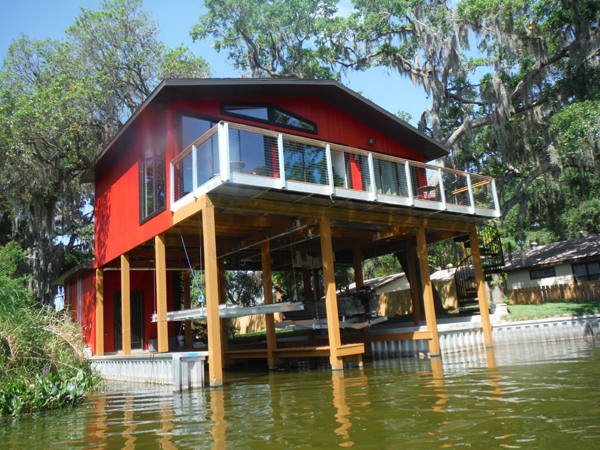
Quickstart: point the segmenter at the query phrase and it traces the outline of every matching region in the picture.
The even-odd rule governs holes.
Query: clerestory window
[[[314,134],[318,134],[317,124],[307,119],[286,110],[276,105],[269,103],[239,102],[221,102],[221,111],[222,114],[277,126],[279,127],[303,131]]]

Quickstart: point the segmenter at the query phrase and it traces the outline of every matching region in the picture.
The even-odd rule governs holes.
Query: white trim
[[[446,204],[446,210],[450,212],[462,214],[472,214],[471,208],[467,206],[451,204]]]
[[[494,218],[499,216],[497,216],[497,211],[495,210],[480,208],[475,208],[475,212],[474,214],[482,216],[490,217]]]
[[[414,199],[414,206],[417,207],[432,210],[442,211],[445,209],[442,203],[441,202],[425,200],[418,199]]]
[[[283,144],[283,135],[278,133],[277,143],[278,147],[279,167],[279,172],[281,183],[281,189],[287,188],[287,185],[285,171],[284,151]]]
[[[196,189],[198,186],[198,176],[197,171],[198,167],[197,162],[198,161],[197,154],[197,148],[194,144],[192,147],[192,191]]]
[[[289,180],[287,182],[287,189],[300,192],[304,192],[314,194],[319,194],[329,196],[330,194],[330,187],[327,185],[320,185]]]
[[[407,185],[408,197],[410,201],[410,206],[412,206],[413,205],[414,197],[412,186],[412,181],[409,161],[405,161],[404,166],[405,164],[405,173]]]
[[[220,171],[221,179],[225,182],[229,180],[231,172],[230,171],[229,145],[228,126],[227,122],[220,122],[218,125],[218,142],[220,162]]]
[[[281,189],[281,179],[243,173],[235,173],[235,172],[231,174],[231,183],[243,184],[251,186],[263,187],[269,189]]]
[[[443,173],[441,168],[438,168],[438,173],[439,185],[441,200],[443,207],[444,211],[447,207],[446,200],[444,189],[443,176],[442,178]]]
[[[371,186],[371,190],[372,196],[371,200],[374,201],[377,199],[377,190],[375,180],[374,166],[373,157],[372,153],[368,153],[368,163],[369,171]]]
[[[496,181],[493,179],[491,182],[493,198],[494,199],[494,203],[497,214],[496,218],[497,217],[500,217],[500,205],[496,187]]]
[[[175,211],[173,208],[174,202],[175,204],[174,193],[175,182],[174,177],[174,165],[172,161],[170,164],[170,184],[169,182],[170,190],[169,196],[170,198],[170,209],[171,211]]]
[[[473,192],[472,188],[472,184],[470,174],[467,173],[466,177],[467,179],[467,185],[470,202],[470,214],[475,214],[475,204]]]
[[[335,196],[345,198],[358,200],[371,201],[373,194],[370,192],[336,187],[334,191]]]
[[[333,163],[331,153],[330,145],[326,143],[325,149],[327,169],[330,192],[330,195],[333,195],[335,191],[334,181],[333,174]]]
[[[407,198],[407,197],[384,194],[378,193],[376,200],[379,202],[405,206],[409,207],[413,205],[412,199]]]

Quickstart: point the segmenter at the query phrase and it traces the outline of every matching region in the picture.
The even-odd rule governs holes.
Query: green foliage
[[[172,50],[160,41],[157,22],[151,13],[142,9],[142,0],[115,0],[102,2],[98,11],[83,9],[62,40],[37,40],[23,36],[10,46],[0,72],[0,232],[0,243],[8,236],[15,236],[29,255],[26,262],[34,295],[50,304],[55,292],[50,282],[59,276],[63,268],[90,258],[93,245],[93,215],[82,212],[94,202],[92,186],[80,184],[81,177],[90,167],[102,148],[164,77],[202,77],[211,74],[205,59],[195,56],[183,45]]]
[[[68,314],[59,314],[36,303],[26,286],[26,279],[19,276],[19,267],[24,261],[24,254],[15,243],[10,243],[0,249],[0,415],[25,413],[74,405],[82,400],[84,396],[97,382],[91,371],[83,352],[82,338],[80,332]]]

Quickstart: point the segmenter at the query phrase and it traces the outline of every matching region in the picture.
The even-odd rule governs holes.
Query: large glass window
[[[223,114],[278,126],[279,127],[292,129],[317,134],[317,124],[309,120],[288,111],[276,105],[268,103],[238,102],[223,102],[221,105],[221,113]]]
[[[577,283],[581,282],[592,281],[600,280],[600,261],[596,261],[587,263],[579,264],[572,264],[573,272]]]
[[[166,173],[165,150],[163,137],[163,128],[161,127],[157,132],[150,135],[143,148],[140,160],[140,220],[143,220],[165,209],[166,207]]]

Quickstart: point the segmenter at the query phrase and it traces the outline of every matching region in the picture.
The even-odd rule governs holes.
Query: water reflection
[[[126,427],[122,434],[126,441],[123,450],[131,450],[135,449],[135,443],[136,437],[132,434],[138,426],[133,422],[134,410],[134,397],[127,397],[125,401],[124,408],[124,416],[123,425]]]
[[[544,345],[499,347],[485,351],[445,356],[441,359],[409,358],[366,362],[364,370],[352,369],[334,373],[326,368],[299,364],[299,368],[276,372],[239,370],[227,372],[228,383],[222,388],[176,394],[167,386],[108,383],[104,391],[79,408],[44,414],[0,424],[1,449],[136,448],[194,449],[201,448],[318,448],[330,446],[388,449],[401,448],[409,442],[412,449],[462,447],[485,448],[490,446],[552,448],[597,448],[600,441],[600,392],[597,387],[600,376],[600,348],[591,344],[570,342]]]
[[[333,371],[332,374],[333,398],[333,404],[337,410],[336,421],[342,425],[334,430],[336,434],[341,435],[344,442],[340,443],[339,446],[344,447],[350,447],[354,445],[354,442],[350,440],[350,437],[348,431],[352,424],[349,419],[350,415],[350,410],[346,401],[346,386],[343,371]]]
[[[225,435],[227,423],[225,419],[224,393],[222,388],[213,388],[210,392],[211,410],[212,412],[211,419],[214,423],[211,433],[213,437],[213,444],[212,448],[215,450],[222,450],[227,448],[226,435]]]
[[[173,417],[173,411],[170,407],[163,406],[160,410],[160,420],[162,424],[162,428],[161,431],[162,437],[160,441],[162,448],[166,450],[177,450],[177,447],[171,443],[172,437],[171,432],[175,426],[172,421]]]

